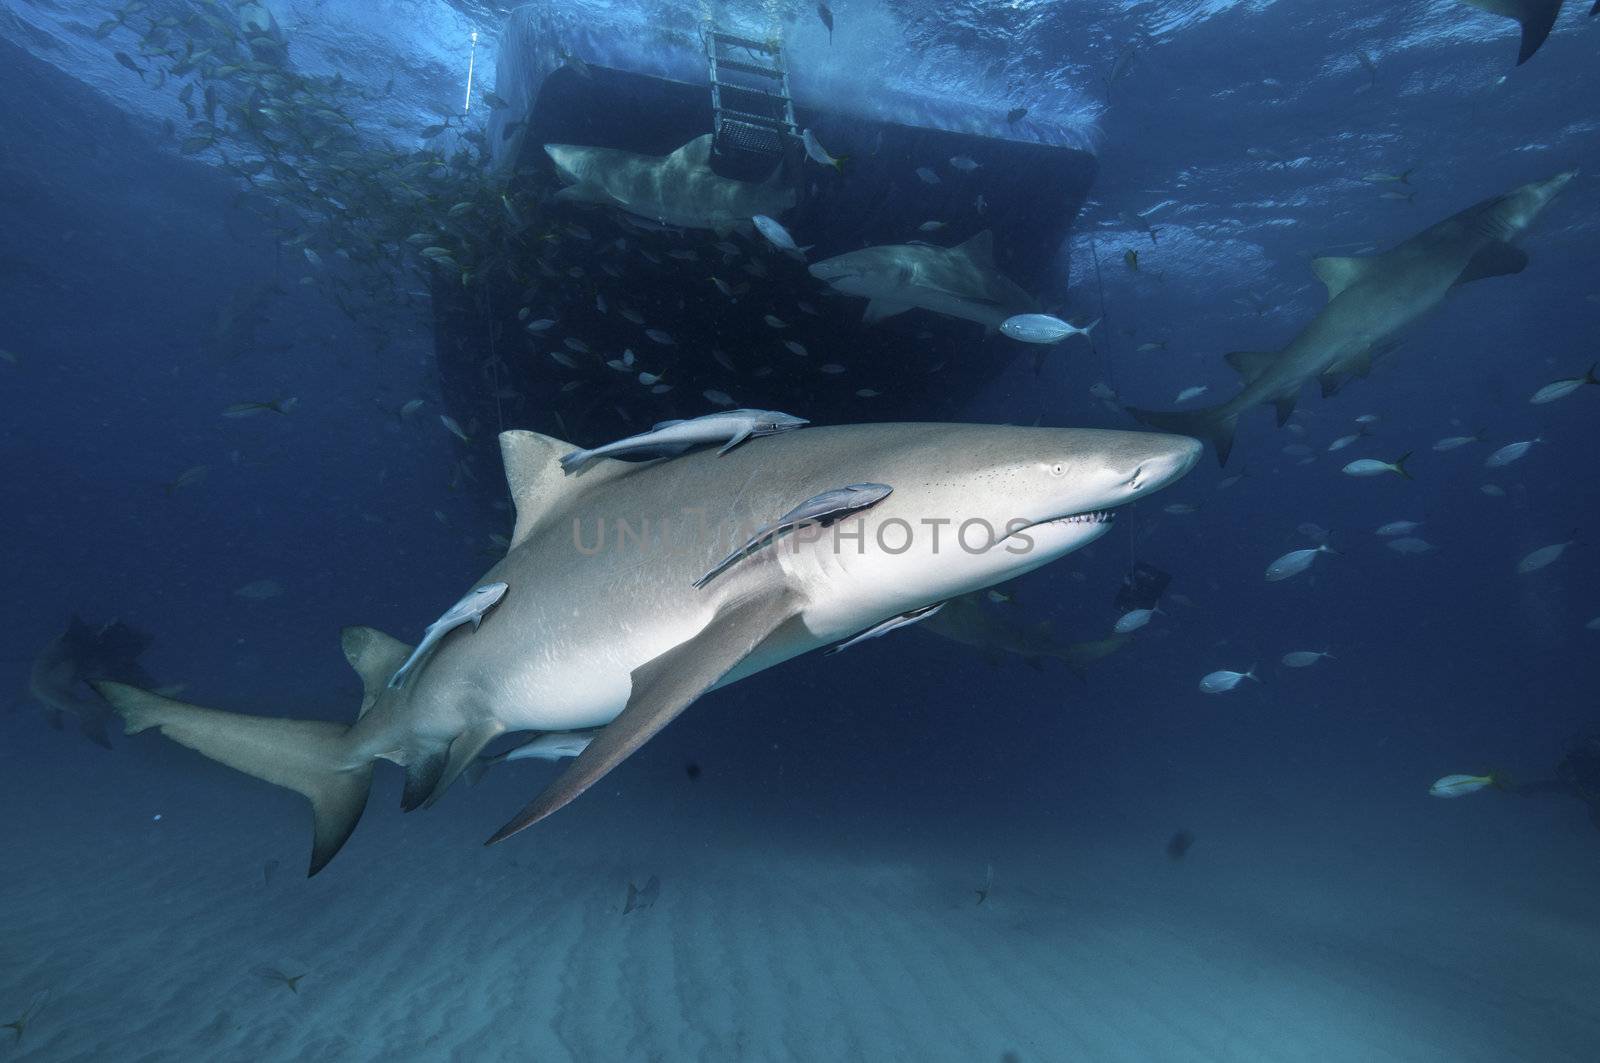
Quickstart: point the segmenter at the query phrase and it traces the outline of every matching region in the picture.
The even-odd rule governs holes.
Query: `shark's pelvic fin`
[[[424,802],[424,808],[432,807],[443,795],[460,775],[476,762],[483,749],[492,741],[506,730],[504,725],[493,720],[466,729],[452,741],[444,768],[433,789]]]
[[[623,710],[558,778],[485,843],[492,845],[528,828],[574,800],[645,743],[790,620],[799,614],[800,600],[788,589],[763,593],[759,592],[727,602],[699,634],[632,671],[632,692]]]
[[[362,626],[349,626],[341,631],[341,644],[347,660],[360,677],[363,687],[363,699],[358,718],[366,714],[384,691],[390,678],[412,652],[412,647],[374,628]]]
[[[372,776],[371,761],[350,767],[346,747],[349,728],[331,722],[259,717],[230,713],[176,701],[125,684],[103,681],[92,684],[124,719],[127,734],[135,734],[153,727],[171,739],[229,767],[302,794],[311,802],[314,818],[314,845],[308,873],[315,876],[336,854],[353,831],[365,807]]]
[[[1239,373],[1246,384],[1254,380],[1267,370],[1278,356],[1278,352],[1234,351],[1224,355],[1226,362]]]
[[[1334,372],[1325,372],[1319,379],[1322,398],[1328,398],[1336,395],[1347,379],[1346,377]]]
[[[1488,12],[1517,20],[1522,29],[1521,42],[1517,63],[1521,65],[1534,55],[1550,34],[1562,6],[1564,0],[1463,0],[1468,4]]]
[[[1312,260],[1311,267],[1315,274],[1327,287],[1330,300],[1336,298],[1346,289],[1361,278],[1370,267],[1372,259],[1356,257],[1324,257]]]
[[[1232,447],[1238,419],[1238,411],[1224,412],[1227,407],[1220,405],[1189,411],[1159,411],[1128,407],[1127,412],[1141,422],[1159,430],[1192,436],[1210,443],[1214,448],[1220,466],[1226,466]]]
[[[1486,246],[1476,253],[1453,284],[1459,286],[1483,278],[1516,274],[1526,268],[1530,259],[1526,252],[1508,243],[1498,242]]]

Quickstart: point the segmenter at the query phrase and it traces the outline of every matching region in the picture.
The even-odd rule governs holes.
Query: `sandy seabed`
[[[542,782],[549,766],[511,766],[427,814],[398,815],[393,772],[384,778],[353,841],[321,877],[303,879],[310,821],[298,797],[204,766],[174,773],[93,749],[94,775],[51,793],[17,769],[1,776],[0,1023],[44,997],[22,1040],[0,1030],[0,1060],[891,1060],[1592,1061],[1600,1057],[1600,841],[1565,819],[1491,809],[1474,846],[1402,825],[1367,826],[1365,843],[1328,846],[1329,828],[1262,834],[1263,824],[1214,815],[1185,860],[1165,854],[1165,823],[1122,810],[1116,825],[1046,831],[1020,822],[978,832],[903,821],[841,827],[754,811],[727,796],[649,800],[624,776],[536,829],[489,850],[479,842]],[[654,905],[623,914],[628,885],[661,880]],[[1515,862],[1486,861],[1498,829]],[[992,862],[993,889],[981,905],[975,892]],[[293,992],[262,969],[303,977]]]

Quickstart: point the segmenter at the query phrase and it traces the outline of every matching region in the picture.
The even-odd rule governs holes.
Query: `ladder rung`
[[[709,35],[711,39],[720,44],[730,44],[760,51],[769,54],[776,54],[777,49],[767,42],[759,41],[720,31],[712,31]]]
[[[791,130],[791,124],[783,117],[768,116],[733,110],[724,107],[720,113],[724,120],[730,119],[755,124],[761,124],[784,130]]]
[[[732,70],[771,78],[775,80],[780,79],[784,76],[784,70],[740,61],[719,58],[717,62],[719,70]]]
[[[770,92],[757,88],[719,81],[716,85],[725,93],[731,92],[738,93],[764,101],[774,101],[780,104],[789,102],[787,97],[779,93]]]

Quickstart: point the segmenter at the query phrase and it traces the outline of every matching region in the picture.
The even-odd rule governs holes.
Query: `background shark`
[[[994,262],[992,232],[985,230],[951,249],[922,244],[886,245],[868,247],[814,263],[809,268],[810,273],[843,293],[868,298],[863,320],[870,324],[917,307],[975,322],[995,330],[1006,318],[1038,309],[1032,296],[998,271]]]
[[[1153,427],[1194,435],[1212,442],[1220,464],[1226,465],[1240,412],[1258,405],[1274,404],[1280,427],[1292,412],[1303,385],[1317,378],[1325,396],[1335,393],[1348,377],[1366,377],[1375,355],[1410,324],[1442,303],[1453,288],[1481,278],[1518,273],[1527,265],[1528,255],[1512,244],[1577,173],[1568,171],[1483,201],[1427,229],[1385,253],[1369,257],[1327,257],[1314,260],[1311,267],[1328,288],[1330,302],[1288,346],[1279,352],[1235,351],[1225,357],[1241,375],[1245,386],[1228,402],[1195,411],[1155,411],[1129,407],[1130,414]]]
[[[712,134],[704,134],[666,156],[650,156],[617,149],[559,144],[544,145],[560,176],[573,183],[556,194],[554,199],[618,207],[631,214],[665,226],[723,231],[748,223],[757,214],[778,216],[795,205],[796,194],[781,165],[765,182],[753,183],[721,177],[709,168]]]
[[[111,708],[89,685],[94,680],[112,680],[147,687],[155,684],[137,660],[150,644],[150,637],[123,623],[113,621],[101,626],[88,625],[75,615],[70,620],[66,631],[41,651],[32,668],[29,683],[29,695],[45,707],[51,726],[61,730],[63,713],[76,716],[81,733],[100,746],[111,748],[106,725],[113,715]]]
[[[1039,668],[1047,658],[1061,661],[1079,679],[1085,678],[1087,666],[1116,652],[1131,640],[1131,635],[1113,635],[1104,639],[1073,643],[1062,642],[1055,634],[1050,621],[1022,622],[1007,614],[1016,611],[1014,607],[992,607],[984,603],[983,594],[969,594],[949,601],[940,611],[920,623],[916,628],[928,634],[975,648],[992,664],[999,663],[1003,655],[1017,656],[1030,666]]]
[[[554,783],[490,840],[495,842],[536,822],[578,796],[705,692],[854,634],[895,615],[1011,579],[1098,539],[1110,526],[1112,508],[1145,496],[1186,474],[1201,453],[1193,439],[1137,432],[925,424],[871,424],[811,429],[758,439],[723,456],[708,450],[653,465],[601,459],[580,477],[566,477],[558,461],[573,445],[522,430],[500,437],[516,522],[507,556],[474,584],[504,582],[509,590],[478,630],[451,630],[405,687],[386,684],[411,647],[370,628],[347,628],[343,648],[366,690],[355,724],[244,716],[186,704],[118,683],[97,685],[135,733],[152,727],[212,759],[307,796],[315,814],[314,875],[344,844],[364,809],[376,759],[405,766],[404,809],[435,802],[493,738],[509,731],[603,730]],[[770,520],[825,489],[873,480],[896,485],[892,494],[853,521],[859,539],[790,536],[783,546],[744,560],[702,590],[690,584],[725,551],[728,532]],[[603,542],[605,522],[628,520],[651,545]],[[968,521],[984,521],[997,535],[956,536]],[[947,522],[933,535],[927,521]]]

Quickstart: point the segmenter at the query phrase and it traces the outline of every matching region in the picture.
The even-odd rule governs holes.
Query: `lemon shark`
[[[1350,378],[1367,376],[1376,355],[1389,347],[1406,327],[1440,305],[1453,290],[1478,279],[1520,273],[1529,259],[1514,243],[1577,172],[1567,171],[1476,204],[1410,238],[1385,253],[1368,257],[1327,257],[1314,260],[1311,267],[1327,288],[1330,301],[1287,347],[1277,352],[1235,351],[1225,358],[1241,375],[1244,387],[1227,402],[1194,411],[1158,411],[1128,408],[1137,419],[1156,428],[1198,436],[1213,443],[1220,465],[1228,461],[1239,414],[1257,405],[1274,405],[1279,426],[1287,421],[1306,382],[1319,380],[1324,397],[1333,394]]]
[[[994,261],[992,233],[987,229],[951,249],[922,244],[871,246],[811,264],[810,273],[840,292],[869,299],[863,319],[868,325],[916,307],[975,322],[995,330],[1008,318],[1037,309],[1032,296],[998,271]]]
[[[710,167],[711,133],[693,139],[667,156],[650,156],[618,149],[549,143],[543,147],[563,179],[572,183],[555,194],[555,200],[614,206],[636,216],[664,226],[725,231],[749,224],[755,215],[778,215],[794,206],[797,192],[780,165],[766,181],[754,183],[719,176]]]
[[[652,464],[600,459],[578,477],[566,476],[558,461],[574,444],[525,431],[504,432],[499,439],[516,516],[508,553],[472,586],[504,582],[508,590],[476,631],[466,624],[447,632],[402,687],[387,682],[412,648],[370,627],[344,630],[343,651],[363,681],[364,695],[354,723],[241,715],[181,702],[117,682],[96,684],[132,733],[153,729],[207,757],[308,797],[315,822],[310,874],[323,868],[350,836],[365,806],[376,760],[405,767],[404,810],[434,803],[492,740],[506,732],[600,729],[598,735],[544,791],[488,840],[498,842],[558,810],[599,780],[701,695],[914,609],[1014,578],[1099,538],[1109,527],[1104,512],[1143,497],[1186,474],[1202,450],[1193,439],[1143,432],[940,424],[869,424],[819,428],[756,439],[723,456],[707,450]],[[692,585],[743,530],[770,521],[823,490],[867,480],[894,484],[893,493],[859,515],[748,557],[701,589]]]

